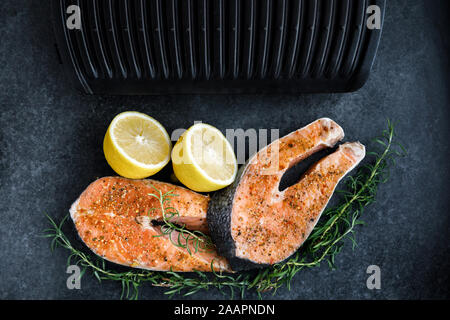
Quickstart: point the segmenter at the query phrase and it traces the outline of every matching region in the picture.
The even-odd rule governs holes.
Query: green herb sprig
[[[152,185],[150,186],[155,189],[156,193],[149,193],[148,195],[157,199],[161,210],[164,224],[161,227],[161,234],[153,237],[160,237],[167,236],[175,246],[186,249],[189,254],[192,254],[191,245],[194,249],[194,253],[214,250],[214,245],[210,237],[197,230],[193,231],[186,229],[186,225],[178,225],[177,220],[180,216],[178,210],[173,207],[169,206],[172,197],[179,196],[170,191],[163,193]],[[149,213],[155,211],[157,208],[152,208]]]
[[[382,148],[379,152],[369,152],[368,156],[373,156],[373,162],[361,167],[355,175],[346,179],[345,189],[338,191],[341,204],[325,211],[308,239],[297,253],[287,261],[255,272],[245,272],[237,274],[217,274],[211,266],[212,273],[197,272],[193,273],[160,272],[131,269],[125,272],[120,272],[108,269],[103,259],[91,257],[73,246],[61,229],[68,218],[66,216],[59,225],[51,218],[47,216],[51,225],[46,231],[45,237],[52,238],[51,246],[52,250],[59,246],[69,250],[70,254],[67,263],[75,263],[83,267],[82,275],[87,269],[91,270],[98,280],[113,280],[122,283],[122,293],[121,298],[137,299],[140,287],[147,282],[154,286],[169,288],[165,293],[171,297],[177,294],[186,296],[194,294],[200,291],[215,288],[232,299],[237,291],[243,299],[247,291],[255,290],[260,298],[264,292],[271,291],[275,294],[278,289],[285,286],[289,289],[293,278],[301,270],[318,266],[323,262],[327,262],[331,269],[335,267],[335,257],[342,249],[346,239],[350,239],[355,249],[356,243],[354,236],[355,227],[362,224],[360,217],[366,207],[375,201],[379,184],[386,182],[389,176],[389,165],[395,163],[395,158],[407,154],[402,146],[394,142],[394,127],[388,120],[388,127],[381,136],[375,139],[375,143]],[[198,241],[196,248],[201,249],[200,239],[208,239],[203,234],[193,233],[171,222],[176,215],[175,210],[165,204],[171,199],[172,193],[164,194],[160,192],[151,195],[158,199],[163,213],[163,217],[167,234],[176,231],[184,234],[181,245],[185,245],[187,241]]]

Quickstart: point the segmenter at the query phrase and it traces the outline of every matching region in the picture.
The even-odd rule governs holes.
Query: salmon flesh
[[[304,174],[296,184],[282,191],[278,190],[281,178],[288,169],[319,150],[333,146],[345,136],[343,130],[336,122],[324,117],[272,143],[260,151],[241,167],[234,183],[229,187],[214,194],[209,205],[207,218],[210,232],[220,254],[227,258],[234,271],[270,265],[281,262],[297,251],[309,235],[329,201],[339,181],[365,157],[365,147],[359,143],[346,143],[341,145],[338,150],[317,162]]]
[[[192,243],[180,242],[185,246],[190,246],[190,253],[186,248],[178,245],[178,234],[175,230],[170,234],[162,235],[161,226],[162,216],[161,206],[157,198],[148,195],[157,193],[154,187],[164,193],[171,191],[178,196],[172,197],[170,203],[164,204],[176,209],[179,213],[179,217],[175,217],[170,221],[181,225],[185,225],[188,230],[198,230],[204,233],[208,232],[206,220],[206,214],[210,196],[205,196],[175,185],[151,180],[133,180],[117,177],[106,177],[93,182],[81,195],[71,208],[70,213],[79,235],[84,243],[95,253],[108,261],[127,266],[159,271],[178,271],[183,272],[196,271],[211,271],[211,264],[215,271],[231,271],[227,261],[218,255],[213,247],[196,251]]]

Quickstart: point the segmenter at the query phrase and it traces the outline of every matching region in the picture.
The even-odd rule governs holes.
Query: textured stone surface
[[[48,240],[39,236],[47,226],[44,212],[59,219],[67,214],[70,205],[90,182],[99,177],[113,173],[104,159],[102,151],[103,134],[115,114],[130,109],[142,111],[158,118],[167,129],[184,128],[199,120],[212,124],[223,130],[227,128],[280,128],[280,134],[286,134],[320,117],[330,116],[344,127],[348,140],[360,139],[365,145],[386,126],[386,117],[395,121],[399,140],[410,153],[392,169],[389,183],[380,187],[377,202],[364,212],[365,226],[358,228],[356,236],[359,245],[353,252],[348,242],[336,260],[337,270],[331,272],[325,265],[297,274],[291,291],[282,288],[274,298],[283,299],[377,299],[450,298],[449,187],[449,68],[448,3],[444,1],[389,1],[383,37],[376,62],[368,83],[359,92],[348,94],[295,95],[178,96],[132,97],[85,96],[75,92],[67,82],[58,64],[49,23],[48,3],[23,0],[3,0],[0,5],[0,245],[0,299],[119,299],[120,284],[108,282],[100,284],[90,274],[82,279],[82,290],[67,290],[65,267],[67,254],[61,249],[51,254]],[[382,272],[382,290],[371,291],[366,288],[366,267],[372,264],[380,265]],[[146,286],[142,291],[142,299],[164,299],[163,290]],[[196,294],[189,298],[214,299],[222,297],[217,291]],[[158,175],[159,179],[167,179],[170,169]]]

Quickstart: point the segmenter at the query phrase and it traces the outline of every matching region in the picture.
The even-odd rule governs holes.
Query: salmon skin
[[[70,213],[79,235],[83,242],[96,254],[109,261],[126,266],[158,271],[177,271],[181,272],[200,271],[211,271],[211,262],[215,271],[231,271],[227,261],[218,255],[214,248],[195,251],[193,245],[188,243],[191,253],[185,248],[177,246],[178,233],[174,231],[169,235],[161,235],[161,226],[153,222],[163,220],[158,199],[148,194],[155,194],[157,189],[164,193],[171,191],[178,196],[171,197],[171,202],[165,204],[178,210],[179,217],[170,221],[182,225],[186,225],[186,229],[208,232],[206,218],[209,196],[205,196],[175,185],[151,180],[133,180],[117,177],[105,177],[94,182],[83,192],[78,200],[71,206]]]
[[[272,143],[260,151],[241,167],[233,184],[227,188],[215,193],[212,197],[208,210],[207,219],[212,238],[220,254],[227,258],[233,270],[237,271],[272,265],[283,261],[297,251],[309,235],[329,201],[339,181],[365,157],[365,147],[358,143],[347,143],[340,146],[338,150],[320,160],[307,171],[296,184],[282,191],[278,190],[282,176],[288,169],[317,151],[334,145],[344,137],[343,129],[331,119],[325,118],[316,121]],[[270,172],[266,168],[273,168]]]

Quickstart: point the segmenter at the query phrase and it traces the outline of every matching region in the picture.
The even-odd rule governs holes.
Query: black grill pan
[[[52,0],[53,19],[58,51],[76,87],[89,94],[152,94],[175,93],[228,93],[347,92],[357,90],[366,82],[377,51],[381,30],[371,30],[366,27],[367,9],[369,5],[378,5],[384,17],[385,0]],[[82,30],[70,30],[66,28],[67,8],[72,4],[81,7]]]

